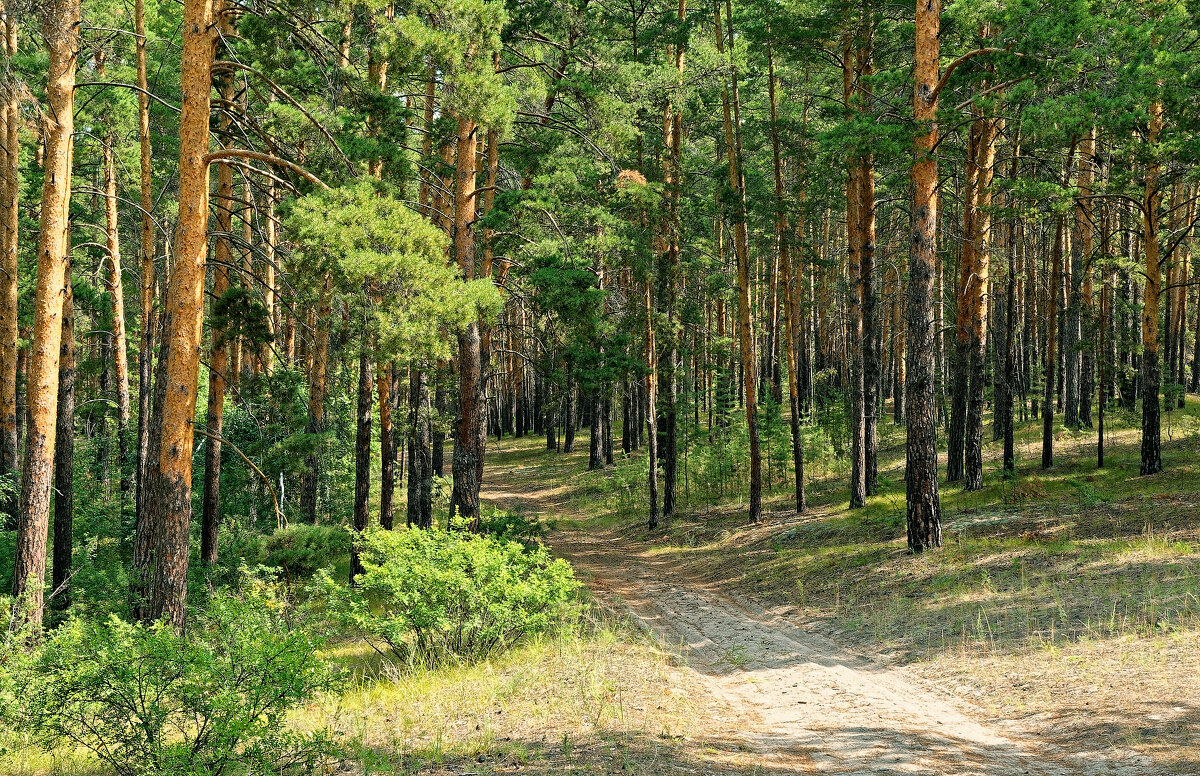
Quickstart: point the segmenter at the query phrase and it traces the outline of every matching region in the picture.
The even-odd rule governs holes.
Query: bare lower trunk
[[[17,426],[18,404],[17,381],[18,339],[18,244],[19,210],[19,153],[18,130],[20,125],[17,83],[8,79],[0,97],[0,116],[3,120],[5,142],[0,150],[0,221],[4,226],[0,239],[0,477],[16,478],[18,471],[18,443]],[[8,0],[4,17],[5,55],[10,62],[16,53],[17,20],[15,11],[8,8],[15,3]],[[0,506],[0,510],[14,520],[16,516],[16,498],[6,498]]]
[[[318,314],[315,318],[315,330],[309,354],[309,380],[308,433],[315,435],[324,433],[324,405],[327,388],[328,355],[330,340],[329,326],[332,313],[332,279],[327,272],[323,278],[318,305]],[[300,503],[301,513],[309,523],[317,523],[318,492],[321,456],[319,452],[313,452],[308,457],[302,478]]]
[[[37,628],[42,622],[53,463],[57,428],[60,350],[63,326],[62,318],[68,267],[69,219],[75,75],[80,11],[78,0],[50,0],[41,7],[42,30],[49,56],[46,87],[47,110],[42,114],[44,142],[44,177],[38,239],[38,270],[27,387],[29,424],[19,500],[13,584],[14,614]]]
[[[1161,172],[1159,162],[1151,162],[1145,178],[1145,193],[1142,205],[1146,281],[1142,323],[1143,355],[1141,368],[1143,409],[1140,473],[1146,475],[1157,473],[1163,470],[1161,456],[1160,393],[1159,311],[1161,288],[1159,225],[1162,194],[1159,187]],[[1150,108],[1149,143],[1152,147],[1158,143],[1163,124],[1163,105],[1157,101]]]
[[[427,373],[423,370],[414,368],[410,377],[409,400],[410,423],[412,430],[409,471],[408,500],[406,518],[408,525],[429,529],[432,525],[432,456],[430,432],[430,396]]]
[[[936,85],[939,80],[939,55],[940,1],[923,0],[917,3],[915,65],[914,118],[921,133],[916,139],[913,169],[913,243],[906,317],[907,369],[907,393],[906,486],[908,547],[915,553],[941,545],[940,505],[937,477],[937,404],[935,388],[935,340],[942,335],[934,329],[934,283],[938,210],[937,191],[938,166],[934,151],[938,139]]]
[[[730,187],[735,192],[734,231],[734,243],[737,268],[738,298],[738,330],[745,409],[749,439],[750,467],[749,519],[755,523],[762,522],[761,487],[761,454],[757,410],[757,389],[750,293],[751,277],[746,217],[747,216],[745,182],[741,169],[743,155],[740,129],[741,124],[737,69],[733,68],[729,89],[722,89],[724,128]],[[716,17],[716,35],[719,52],[724,53],[726,42],[721,30],[721,13],[718,7]],[[731,4],[726,0],[726,18],[732,26]],[[730,26],[729,33],[732,42],[733,32]]]
[[[480,511],[479,494],[486,434],[481,334],[480,323],[476,321],[468,325],[458,336],[459,398],[459,416],[452,463],[453,489],[451,500],[451,516],[458,514],[464,522],[465,529],[476,533],[479,529]],[[476,162],[475,157],[477,127],[473,121],[459,117],[458,124],[454,202],[454,246],[457,263],[465,278],[472,279],[475,273],[476,240],[474,231]]]
[[[371,413],[374,395],[372,380],[373,368],[367,346],[364,341],[359,360],[358,395],[356,417],[353,522],[354,531],[360,535],[367,530],[369,520],[372,419]],[[352,585],[364,571],[358,549],[359,540],[357,536],[352,546],[349,580]]]
[[[186,0],[184,11],[182,62],[182,112],[180,120],[180,185],[176,256],[171,271],[156,384],[150,460],[147,469],[147,498],[144,507],[152,518],[154,572],[147,620],[164,619],[180,631],[185,623],[191,514],[193,427],[196,405],[203,317],[209,194],[208,153],[211,74],[216,38],[211,0]]]
[[[72,284],[68,265],[66,288],[63,311],[59,366],[59,382],[54,473],[54,533],[50,608],[63,613],[69,609],[71,601],[70,582],[73,564],[73,508],[75,377],[74,317]]]
[[[1056,220],[1050,279],[1050,291],[1047,295],[1046,314],[1047,331],[1046,360],[1044,379],[1044,397],[1042,411],[1043,418],[1042,469],[1049,469],[1053,464],[1053,447],[1054,401],[1058,355],[1057,319],[1058,315],[1058,288],[1061,283],[1063,248],[1064,239],[1062,218],[1060,215]]]
[[[991,187],[995,160],[995,141],[997,134],[997,120],[981,117],[977,121],[980,125],[977,131],[977,193],[974,199],[975,212],[970,238],[974,244],[974,266],[975,280],[970,289],[969,303],[970,313],[969,342],[969,387],[964,446],[964,485],[967,490],[980,490],[983,486],[983,419],[986,396],[986,375],[988,304],[987,294],[990,280]]]
[[[128,433],[131,416],[130,400],[130,384],[124,298],[118,220],[116,174],[113,157],[116,136],[111,132],[105,139],[103,154],[105,189],[106,241],[109,264],[109,289],[112,299],[112,341],[113,365],[116,388],[119,481],[121,494],[128,493],[130,486],[128,467]]]
[[[386,529],[392,529],[394,520],[395,464],[396,455],[392,422],[392,404],[391,393],[393,386],[393,366],[389,364],[379,369],[377,377],[377,390],[379,406],[380,444],[381,463],[380,486],[380,526]]]

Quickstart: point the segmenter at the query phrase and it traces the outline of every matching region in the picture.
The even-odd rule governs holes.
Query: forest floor
[[[1200,774],[1200,587],[1200,423],[1193,400],[1164,423],[1165,475],[1137,476],[1137,434],[1132,417],[1109,418],[1107,468],[1094,467],[1095,432],[1058,432],[1056,468],[1041,473],[1039,423],[1023,424],[1017,441],[1022,464],[1014,480],[1003,480],[990,460],[982,493],[943,487],[946,547],[922,557],[909,556],[904,547],[902,430],[881,422],[880,491],[864,510],[848,511],[843,473],[816,468],[806,515],[795,515],[786,481],[776,483],[763,526],[748,525],[737,486],[723,499],[701,491],[703,471],[691,471],[693,493],[666,530],[647,532],[638,509],[645,460],[635,457],[603,472],[586,473],[586,434],[569,456],[546,451],[541,440],[503,440],[490,451],[484,497],[495,504],[535,513],[552,524],[550,545],[579,569],[598,599],[640,624],[681,659],[684,685],[700,699],[691,734],[743,748],[735,764],[704,756],[685,765],[636,772],[899,774]],[[744,723],[730,735],[730,718]]]

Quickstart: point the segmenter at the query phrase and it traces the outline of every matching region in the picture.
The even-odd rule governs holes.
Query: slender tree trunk
[[[144,513],[143,509],[146,463],[148,459],[153,390],[153,353],[157,320],[154,303],[156,294],[155,239],[153,215],[152,158],[149,119],[149,89],[146,56],[145,0],[135,0],[135,39],[138,92],[138,130],[140,157],[140,205],[141,271],[140,286],[141,332],[139,359],[139,395],[137,474],[135,512],[139,526]]]
[[[592,389],[589,394],[589,399],[591,407],[591,415],[589,449],[589,470],[599,470],[604,468],[603,402],[602,397],[603,393],[602,389]]]
[[[1081,168],[1078,182],[1081,198],[1078,202],[1077,218],[1082,215],[1082,222],[1079,227],[1081,247],[1080,318],[1080,379],[1078,413],[1080,425],[1085,428],[1092,428],[1091,406],[1095,383],[1096,353],[1096,328],[1093,289],[1094,208],[1091,198],[1095,174],[1095,129],[1091,129],[1081,144]]]
[[[659,507],[658,466],[658,438],[655,420],[657,416],[656,401],[657,394],[658,362],[653,321],[653,308],[651,283],[648,279],[645,285],[644,305],[645,325],[645,355],[647,366],[644,395],[645,401],[645,415],[648,461],[648,490],[649,504],[648,527],[651,531],[659,527],[660,514]]]
[[[1047,296],[1046,313],[1047,337],[1044,379],[1042,469],[1049,469],[1053,464],[1053,443],[1056,377],[1056,370],[1059,356],[1057,330],[1059,287],[1061,286],[1064,231],[1063,226],[1063,216],[1056,217],[1054,243],[1051,249],[1052,257],[1052,265]]]
[[[44,143],[44,177],[38,239],[38,268],[32,338],[28,370],[27,393],[29,424],[18,505],[16,547],[13,581],[14,615],[38,628],[43,617],[46,562],[58,402],[60,350],[63,326],[62,321],[69,248],[69,206],[71,190],[73,117],[80,11],[79,0],[48,0],[40,9],[43,36],[49,56],[46,86],[47,109],[42,114]]]
[[[211,332],[208,399],[205,424],[210,434],[205,451],[205,470],[201,532],[201,560],[208,565],[216,564],[218,556],[218,537],[220,522],[220,485],[222,466],[222,439],[225,396],[230,366],[226,331],[214,325]],[[229,289],[229,268],[233,266],[232,229],[234,204],[233,193],[233,167],[226,163],[218,163],[215,200],[217,237],[215,247],[210,315],[215,322],[216,306]],[[233,103],[235,80],[227,70],[218,76],[217,91],[223,101]],[[219,114],[219,135],[226,139],[231,121],[227,110]],[[233,32],[227,15],[218,21],[224,36]],[[229,141],[224,141],[223,148],[229,149]]]
[[[408,525],[427,529],[432,527],[432,478],[433,474],[430,419],[430,395],[427,370],[414,368],[410,377],[410,423],[412,430],[412,447],[410,454],[408,501],[406,519]]]
[[[16,478],[18,471],[18,449],[17,418],[18,412],[17,369],[19,332],[18,309],[19,148],[20,109],[16,82],[6,80],[0,103],[0,113],[5,131],[5,142],[0,150],[0,218],[4,226],[0,241],[0,477]],[[13,0],[6,0],[4,16],[5,50],[6,59],[11,63],[16,54],[17,18]],[[11,520],[16,518],[16,498],[5,498],[0,508]]]
[[[937,192],[938,167],[934,151],[938,138],[936,85],[939,80],[939,58],[940,0],[920,0],[916,7],[914,118],[919,128],[925,131],[916,138],[912,177],[914,186],[913,215],[913,245],[907,306],[907,393],[906,486],[908,547],[915,553],[941,545],[940,503],[937,478],[937,405],[935,383],[935,340],[942,335],[934,329],[934,282],[938,209]]]
[[[1140,475],[1158,474],[1163,468],[1161,457],[1160,398],[1159,309],[1161,290],[1161,266],[1159,236],[1162,192],[1160,188],[1161,164],[1156,160],[1147,168],[1145,179],[1145,191],[1142,206],[1146,283],[1142,322],[1143,353],[1142,357],[1143,405]],[[1157,101],[1150,106],[1148,142],[1152,148],[1159,142],[1163,125],[1163,104]]]
[[[725,143],[728,159],[729,184],[736,197],[733,215],[735,253],[737,264],[738,292],[738,338],[741,354],[742,383],[750,449],[750,492],[749,515],[751,522],[758,523],[762,521],[761,500],[761,454],[757,413],[757,382],[753,348],[754,338],[752,325],[750,292],[751,280],[749,249],[746,222],[746,203],[745,182],[741,171],[742,155],[740,109],[737,70],[734,66],[729,87],[722,90]],[[721,29],[721,14],[718,6],[716,17],[716,36],[719,52],[724,54],[726,42]],[[730,3],[726,1],[726,17],[732,26]]]
[[[479,494],[486,432],[482,357],[479,321],[473,321],[458,336],[459,397],[460,401],[458,425],[452,465],[453,489],[450,515],[459,514],[465,522],[466,530],[478,532],[480,515]],[[475,276],[476,239],[473,225],[475,213],[476,139],[477,125],[472,121],[460,116],[458,124],[456,166],[454,248],[459,269],[468,280]]]
[[[876,231],[874,154],[867,151],[860,159],[857,215],[859,220],[858,233],[861,278],[860,295],[862,324],[863,396],[864,494],[869,497],[877,492],[877,433],[881,362],[875,275],[875,247]],[[872,31],[870,27],[870,9],[863,5],[863,25],[855,55],[856,87],[860,111],[870,113],[873,97],[868,79],[873,75],[872,50]]]
[[[851,468],[849,506],[852,510],[865,506],[867,457],[866,453],[865,362],[864,322],[862,302],[864,291],[862,264],[863,253],[862,178],[866,173],[862,157],[854,153],[847,157],[846,212],[847,260],[847,309],[849,320],[848,338],[850,377],[850,398]],[[854,113],[856,71],[854,61],[851,33],[846,32],[842,52],[843,96],[847,108],[846,119],[852,120]]]
[[[54,470],[54,502],[52,579],[51,590],[51,609],[63,613],[69,609],[71,601],[70,581],[73,569],[74,434],[75,384],[75,344],[73,294],[70,263],[68,259],[63,310],[59,366],[59,387],[57,400],[56,439]]]
[[[379,406],[380,446],[381,462],[380,485],[380,526],[386,529],[392,529],[394,521],[394,505],[396,452],[392,422],[392,392],[394,376],[394,368],[392,364],[380,367],[377,377],[377,391]]]
[[[105,188],[106,248],[109,270],[109,290],[112,297],[112,336],[111,341],[116,389],[119,481],[121,494],[128,493],[130,483],[127,471],[128,455],[128,430],[131,417],[130,400],[130,385],[124,297],[118,224],[116,173],[113,157],[116,134],[110,131],[103,144],[103,159]]]
[[[371,412],[374,395],[372,376],[374,369],[370,356],[367,338],[365,334],[359,358],[358,395],[356,418],[354,502],[353,507],[353,529],[359,536],[368,529],[369,515],[372,426]],[[359,540],[357,536],[352,546],[349,576],[352,585],[364,571],[358,549]]]
[[[973,203],[977,211],[971,219],[975,278],[970,287],[969,376],[969,388],[964,447],[964,485],[967,490],[979,490],[983,488],[982,439],[984,406],[986,398],[986,374],[988,301],[986,296],[990,279],[991,188],[995,158],[995,142],[998,128],[997,119],[981,117],[976,150],[978,154],[976,192]]]
[[[800,319],[803,314],[801,293],[802,283],[800,262],[793,259],[789,244],[793,234],[785,204],[785,191],[781,148],[778,127],[775,68],[772,48],[768,45],[768,91],[770,103],[771,135],[776,207],[776,236],[784,299],[784,310],[786,339],[783,348],[787,362],[790,411],[790,428],[792,440],[796,509],[798,515],[806,510],[806,497],[804,483],[804,451],[801,430],[801,406],[799,384]],[[807,192],[802,187],[799,193],[802,214]],[[797,226],[797,233],[803,234],[803,222]],[[807,109],[803,119],[807,125]]]
[[[209,191],[208,163],[211,74],[217,36],[211,0],[186,0],[184,10],[182,64],[182,112],[180,120],[180,186],[176,257],[171,271],[163,329],[164,334],[155,389],[155,407],[150,459],[147,472],[148,490],[146,508],[154,526],[154,574],[147,620],[164,619],[181,631],[185,621],[191,504],[193,433],[202,331]]]
[[[329,325],[332,314],[332,279],[328,272],[324,274],[319,295],[313,338],[308,356],[309,370],[308,434],[321,435],[324,431],[325,400],[328,388],[328,360],[330,341]],[[317,523],[317,515],[321,452],[315,449],[307,456],[306,466],[302,475],[300,505],[302,514],[309,523]]]

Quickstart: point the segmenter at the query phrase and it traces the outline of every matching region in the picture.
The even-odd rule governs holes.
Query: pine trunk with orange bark
[[[478,532],[480,518],[479,495],[486,438],[482,353],[479,321],[472,321],[458,334],[459,416],[452,463],[453,489],[451,500],[451,515],[459,515],[468,531]],[[455,163],[454,208],[454,247],[457,264],[464,278],[471,279],[475,276],[476,237],[474,229],[476,184],[476,143],[477,125],[470,119],[459,117]]]
[[[163,338],[158,364],[145,501],[143,505],[154,528],[151,552],[153,571],[148,608],[142,614],[147,621],[162,619],[181,631],[186,615],[192,484],[192,458],[204,306],[209,198],[208,168],[210,96],[217,32],[211,0],[186,0],[184,10],[181,70],[182,110],[180,121],[179,211],[173,262],[164,313]]]
[[[915,141],[913,170],[913,243],[906,313],[906,401],[907,423],[906,455],[907,540],[910,549],[916,553],[941,545],[940,505],[937,476],[937,402],[935,382],[936,339],[942,335],[934,328],[934,288],[936,253],[938,164],[934,153],[938,138],[936,89],[939,82],[939,60],[940,0],[919,0],[916,9],[916,33],[914,81],[914,119],[920,133]]]
[[[17,433],[18,288],[19,176],[19,144],[18,131],[20,124],[17,85],[12,81],[6,81],[0,94],[0,116],[3,120],[5,142],[0,150],[0,221],[2,228],[0,235],[0,476],[16,477],[19,457]],[[17,19],[10,0],[5,7],[3,30],[5,39],[4,54],[10,61],[16,54]],[[16,517],[16,499],[6,499],[0,509],[12,518]]]
[[[42,113],[44,145],[42,203],[39,224],[37,281],[27,383],[28,428],[18,505],[16,547],[13,582],[14,614],[37,628],[42,623],[53,466],[57,428],[59,369],[63,311],[68,265],[74,96],[80,12],[79,0],[51,0],[40,8],[43,36],[49,56],[46,87],[47,110]]]
[[[1160,397],[1161,369],[1159,335],[1159,324],[1161,285],[1161,249],[1159,240],[1162,193],[1160,186],[1161,164],[1156,160],[1151,162],[1146,172],[1142,209],[1146,283],[1142,319],[1142,429],[1140,475],[1147,475],[1162,472],[1161,445],[1161,416]],[[1147,143],[1153,148],[1159,142],[1162,134],[1164,110],[1161,101],[1151,104]]]

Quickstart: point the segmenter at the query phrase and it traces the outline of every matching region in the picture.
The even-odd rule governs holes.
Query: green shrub
[[[483,658],[524,638],[549,629],[569,612],[578,584],[568,563],[551,558],[545,549],[482,535],[414,529],[376,530],[361,536],[361,556],[365,572],[358,578],[356,587],[346,588],[323,571],[318,577],[330,614],[357,629],[380,652],[385,647],[400,659],[434,663],[446,660],[471,660]]]
[[[15,680],[27,689],[12,703],[16,725],[47,750],[62,746],[86,748],[122,776],[309,773],[334,752],[327,735],[301,736],[284,728],[284,714],[332,684],[331,672],[316,654],[316,644],[306,632],[289,626],[287,608],[275,600],[253,593],[241,598],[219,593],[189,620],[189,632],[183,637],[164,624],[132,624],[114,616],[103,622],[72,620],[50,633],[38,650],[13,671],[21,673]]]

